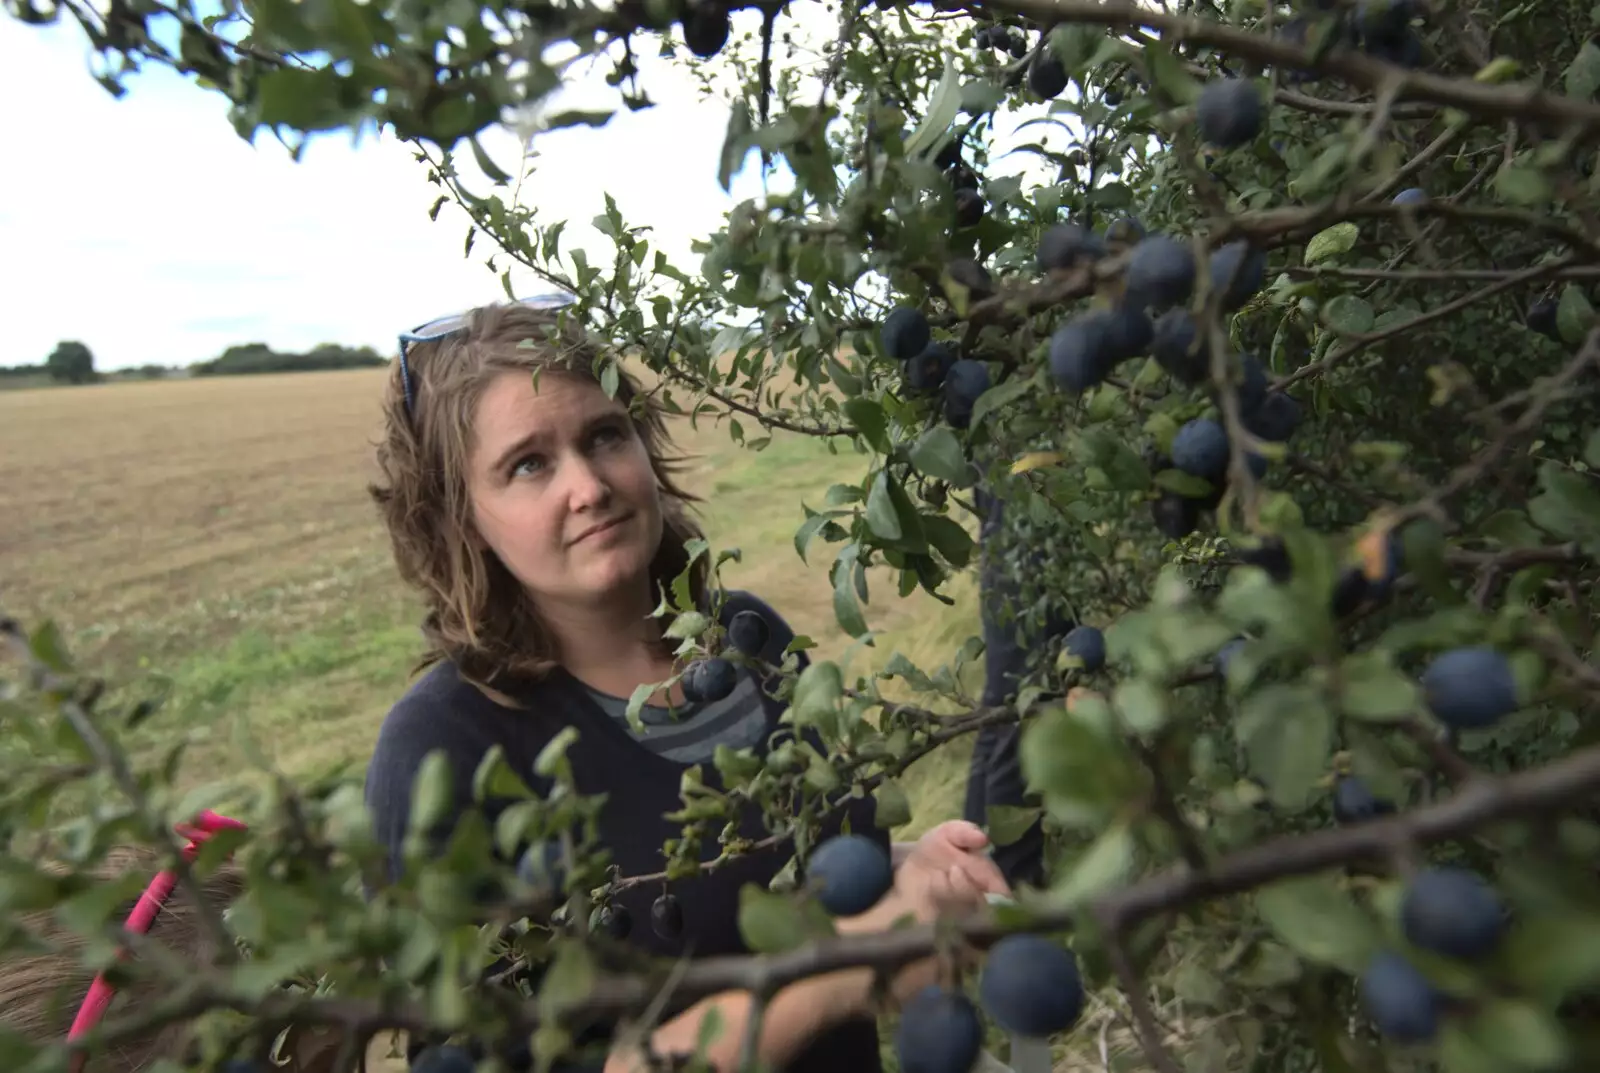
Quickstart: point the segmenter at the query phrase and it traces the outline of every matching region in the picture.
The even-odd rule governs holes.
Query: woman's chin
[[[627,590],[636,586],[648,576],[651,558],[635,540],[609,547],[591,549],[585,560],[575,572],[581,580],[582,588],[599,596]]]

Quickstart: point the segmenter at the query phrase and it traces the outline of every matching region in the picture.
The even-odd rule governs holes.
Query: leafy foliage
[[[251,891],[231,920],[251,959],[186,972],[168,1015],[206,1008],[213,1056],[293,1017],[360,1028],[430,1027],[488,1037],[516,1023],[546,1056],[569,1044],[563,1016],[643,1014],[667,969],[626,963],[585,925],[602,920],[608,891],[714,867],[751,846],[716,840],[732,800],[755,801],[802,860],[823,795],[868,791],[902,812],[895,779],[917,756],[984,725],[1025,719],[1022,756],[1038,812],[993,816],[996,833],[1044,816],[1052,882],[1000,916],[961,929],[979,947],[1009,929],[1068,930],[1090,987],[1116,982],[1154,1068],[1172,1070],[1577,1070],[1600,1049],[1600,924],[1595,553],[1600,550],[1600,332],[1593,306],[1600,227],[1593,214],[1600,55],[1583,5],[1306,4],[1298,10],[1062,0],[845,7],[819,76],[777,56],[789,7],[763,6],[764,34],[722,45],[721,8],[658,2],[444,5],[252,0],[205,19],[153,0],[97,11],[7,3],[26,22],[74,16],[103,51],[108,89],[138,62],[170,62],[231,99],[235,128],[301,134],[380,121],[414,142],[433,182],[473,217],[469,238],[579,296],[575,315],[665,379],[670,408],[731,412],[730,435],[759,451],[775,429],[825,438],[871,458],[868,475],[796,515],[796,554],[827,555],[839,628],[871,643],[870,566],[890,566],[900,594],[933,593],[974,560],[966,496],[980,476],[1016,505],[988,548],[1023,579],[1011,609],[1039,635],[1053,615],[1105,628],[1103,668],[1044,639],[1013,705],[942,719],[820,661],[786,685],[794,722],[819,729],[829,754],[786,745],[763,762],[725,749],[715,760],[729,795],[709,794],[691,774],[661,876],[611,877],[591,840],[595,805],[566,782],[558,749],[540,765],[556,792],[512,809],[494,831],[469,828],[413,881],[363,902],[375,854],[351,786],[277,787],[241,851]],[[793,172],[793,189],[741,204],[697,246],[699,268],[675,264],[611,203],[596,223],[616,252],[595,264],[507,191],[514,179],[477,138],[507,110],[533,107],[563,78],[549,43],[609,58],[620,107],[649,105],[634,56],[692,21],[693,69],[733,78],[722,182],[754,151]],[[0,702],[30,750],[28,767],[8,772],[4,818],[15,837],[38,836],[52,797],[71,778],[111,779],[102,807],[66,832],[67,857],[85,868],[121,839],[164,841],[168,821],[195,806],[118,760],[116,720],[95,711],[48,630],[26,638],[41,695]],[[468,999],[501,949],[495,926],[475,926],[469,890],[490,877],[486,847],[560,838],[573,865],[556,925],[511,929],[516,955],[545,967],[534,1003]],[[888,936],[839,941],[803,895],[750,890],[740,912],[751,948],[775,952],[756,976],[697,966],[674,978],[679,998],[894,957]],[[1430,861],[1472,868],[1497,892],[1510,924],[1477,961],[1423,949],[1403,905]],[[0,886],[5,913],[48,906],[88,931],[106,923],[113,899],[81,878],[53,879],[16,851]],[[1163,1044],[1152,995],[1227,1014],[1179,1059]],[[917,693],[962,701],[955,672],[979,653],[971,642],[939,669],[895,659],[884,673]],[[715,628],[678,617],[682,651],[738,659]],[[1055,178],[984,177],[1007,152],[1033,155]],[[1046,99],[1047,111],[1002,144],[996,113]],[[1199,418],[1227,465],[1198,458],[1178,432]],[[423,769],[417,814],[448,798],[444,770]],[[547,895],[506,905],[496,926],[549,910]],[[470,191],[455,165],[468,152],[494,188]],[[607,112],[544,115],[543,128],[606,122]],[[151,39],[159,19],[182,26],[176,55]],[[295,976],[319,980],[332,999],[277,990]],[[25,1045],[0,1040],[8,1069],[33,1068]]]

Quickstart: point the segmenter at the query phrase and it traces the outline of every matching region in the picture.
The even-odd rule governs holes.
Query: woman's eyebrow
[[[550,437],[548,430],[543,428],[536,428],[520,437],[506,448],[497,459],[495,464],[496,468],[505,468],[524,452],[547,443]],[[580,435],[585,436],[591,434],[599,428],[626,419],[626,413],[608,410],[597,414],[586,420],[580,431]]]

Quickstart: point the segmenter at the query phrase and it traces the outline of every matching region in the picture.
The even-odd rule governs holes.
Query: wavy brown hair
[[[467,475],[478,405],[488,385],[505,372],[573,376],[601,387],[604,364],[613,361],[617,376],[616,400],[626,406],[648,455],[662,495],[664,533],[649,573],[653,590],[661,591],[690,566],[689,541],[703,535],[690,510],[699,500],[676,482],[687,459],[672,443],[660,404],[565,312],[497,302],[470,311],[464,330],[442,340],[408,345],[413,405],[408,412],[398,360],[391,369],[383,401],[385,431],[376,453],[382,477],[369,488],[386,525],[401,578],[422,592],[427,608],[423,631],[427,648],[415,671],[442,660],[452,660],[461,675],[506,704],[495,683],[503,678],[541,679],[557,665],[556,642],[529,595],[491,549],[476,539]],[[709,568],[703,557],[695,562],[689,586],[696,607],[704,605]]]

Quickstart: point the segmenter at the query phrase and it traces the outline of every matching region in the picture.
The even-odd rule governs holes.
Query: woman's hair
[[[505,372],[574,376],[601,386],[601,351],[580,328],[556,311],[515,304],[490,304],[469,312],[464,329],[442,340],[412,344],[406,349],[413,401],[409,412],[399,362],[392,365],[383,402],[385,432],[376,454],[382,479],[369,487],[386,525],[401,578],[422,591],[427,607],[423,630],[427,649],[415,670],[444,659],[453,661],[462,677],[494,695],[500,675],[537,680],[557,666],[556,642],[527,592],[493,552],[477,540],[467,476],[478,404],[490,383]],[[653,591],[669,585],[690,565],[688,542],[703,535],[689,510],[698,500],[674,480],[686,457],[675,452],[659,405],[618,362],[616,400],[627,407],[647,452],[661,492],[665,531],[649,572]],[[689,585],[695,607],[703,605],[709,569],[703,558],[695,562]]]
[[[58,923],[52,910],[24,913],[11,923],[40,944],[39,952],[11,955],[0,961],[0,1027],[38,1045],[65,1039],[96,974],[83,963],[84,937]],[[214,964],[219,951],[208,929],[203,926],[193,893],[184,883],[173,888],[146,936],[193,964]],[[142,1073],[162,1058],[183,1062],[192,1040],[188,1022],[178,1020],[135,1037],[121,1039],[115,1048],[91,1057],[83,1073]],[[338,1056],[338,1039],[329,1032],[296,1028],[286,1051],[292,1058],[284,1073],[328,1073]],[[129,874],[153,878],[164,864],[155,847],[117,847],[93,873],[102,881]],[[117,990],[106,1012],[107,1020],[147,1007],[170,995],[170,987],[158,979],[140,976]],[[201,894],[216,915],[222,913],[244,890],[244,876],[235,865],[225,864],[200,880]],[[138,896],[119,906],[119,921],[129,916]]]

